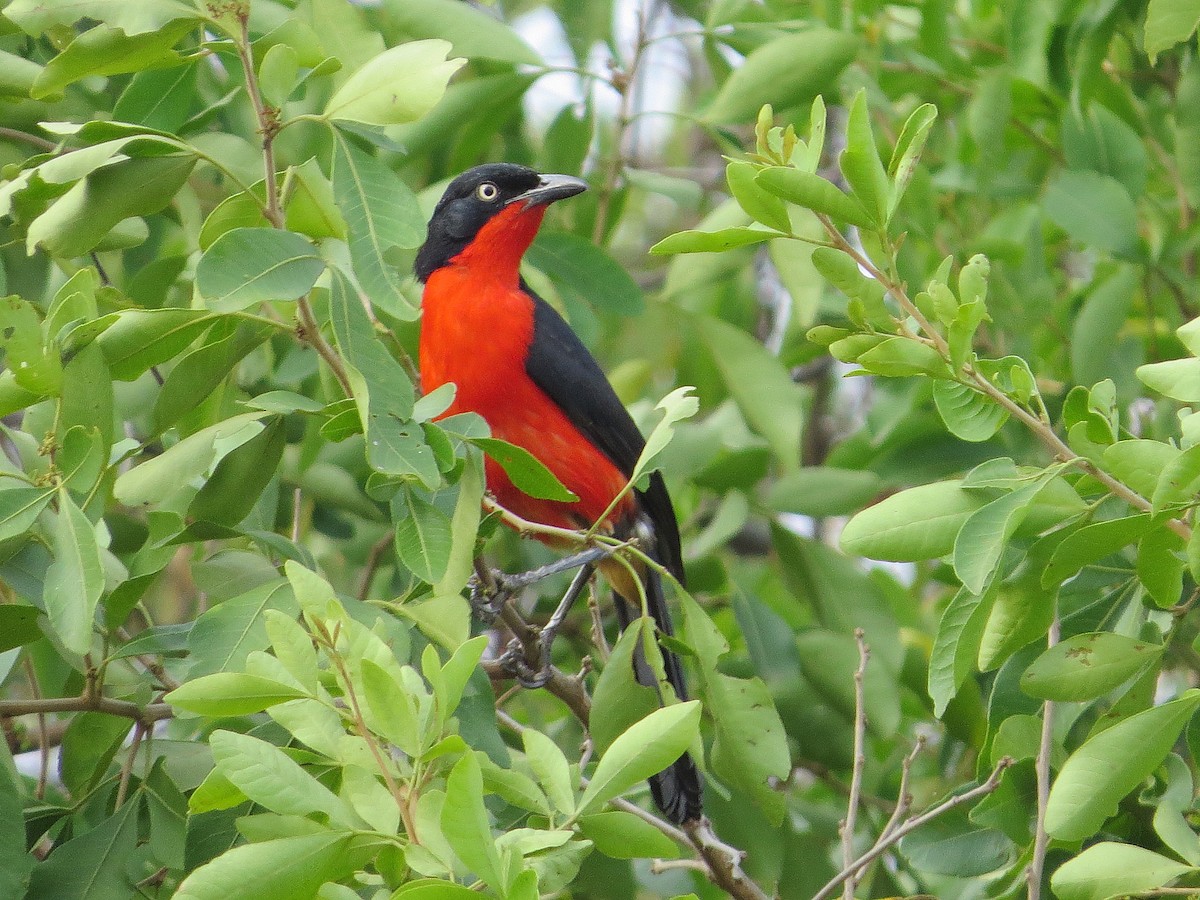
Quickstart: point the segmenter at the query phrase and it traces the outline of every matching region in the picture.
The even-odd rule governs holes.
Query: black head
[[[527,167],[509,163],[493,163],[475,167],[460,175],[451,182],[437,205],[430,220],[427,239],[417,255],[414,267],[416,276],[422,281],[465,249],[489,220],[499,212],[515,204],[521,204],[524,209],[553,202],[582,192],[588,185],[580,179],[563,175],[543,175]]]

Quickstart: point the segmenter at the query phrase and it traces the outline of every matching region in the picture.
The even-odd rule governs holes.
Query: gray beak
[[[572,176],[556,174],[546,174],[540,176],[541,180],[539,185],[511,199],[508,204],[523,203],[525,209],[538,205],[544,205],[579,194],[586,190],[588,186],[584,180]]]

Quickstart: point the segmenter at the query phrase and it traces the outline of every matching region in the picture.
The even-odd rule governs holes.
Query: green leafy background
[[[350,898],[909,897],[1095,900],[1200,884],[1195,804],[1200,553],[1192,516],[1200,483],[1200,336],[1196,251],[1200,174],[1200,91],[1195,0],[970,3],[509,2],[290,0],[11,0],[0,9],[0,713],[0,896],[43,898]],[[662,706],[633,678],[631,659],[654,635],[640,619],[614,644],[578,612],[553,650],[558,675],[546,691],[519,690],[497,658],[508,635],[472,619],[466,595],[478,550],[505,572],[534,571],[556,555],[506,530],[484,498],[483,450],[535,493],[562,490],[531,458],[490,439],[477,417],[437,420],[450,398],[414,390],[420,291],[408,271],[445,181],[472,164],[503,159],[587,178],[592,190],[552,209],[522,274],[571,320],[647,433],[680,512],[690,593],[675,591],[681,652],[696,700]],[[711,832],[685,834],[656,815],[643,782],[687,749],[704,762]],[[558,572],[520,594],[521,621],[544,620],[570,576]]]

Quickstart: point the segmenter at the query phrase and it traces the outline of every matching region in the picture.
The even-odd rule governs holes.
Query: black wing
[[[644,446],[643,437],[610,385],[604,372],[563,318],[522,281],[522,288],[534,301],[534,334],[525,363],[526,374],[565,413],[572,424],[625,474],[631,475]],[[703,816],[701,779],[693,759],[687,753],[648,780],[655,803],[672,821],[681,824]],[[636,492],[641,510],[653,530],[656,545],[652,554],[683,584],[684,577],[677,520],[661,474],[653,472],[646,490]],[[671,618],[658,573],[649,570],[645,584],[648,609],[663,634],[674,634]],[[676,653],[661,647],[665,673],[680,701],[688,697],[681,661]],[[634,660],[635,677],[643,686],[657,688],[656,676],[639,651]],[[622,630],[630,624],[638,605],[614,592],[616,611]]]
[[[534,334],[525,363],[526,374],[564,411],[570,421],[627,476],[631,474],[644,447],[644,438],[612,388],[598,363],[558,312],[539,296],[522,280],[521,287],[534,301]],[[657,541],[659,561],[682,582],[683,573],[678,526],[673,506],[660,473],[654,472],[645,491],[636,491],[639,502],[654,528]]]

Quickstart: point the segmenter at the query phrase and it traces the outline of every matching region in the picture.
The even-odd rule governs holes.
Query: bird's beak
[[[525,210],[538,205],[544,205],[579,194],[586,190],[588,186],[584,180],[571,176],[556,174],[546,174],[540,176],[540,183],[535,187],[518,195],[510,200],[509,204],[522,203]]]

